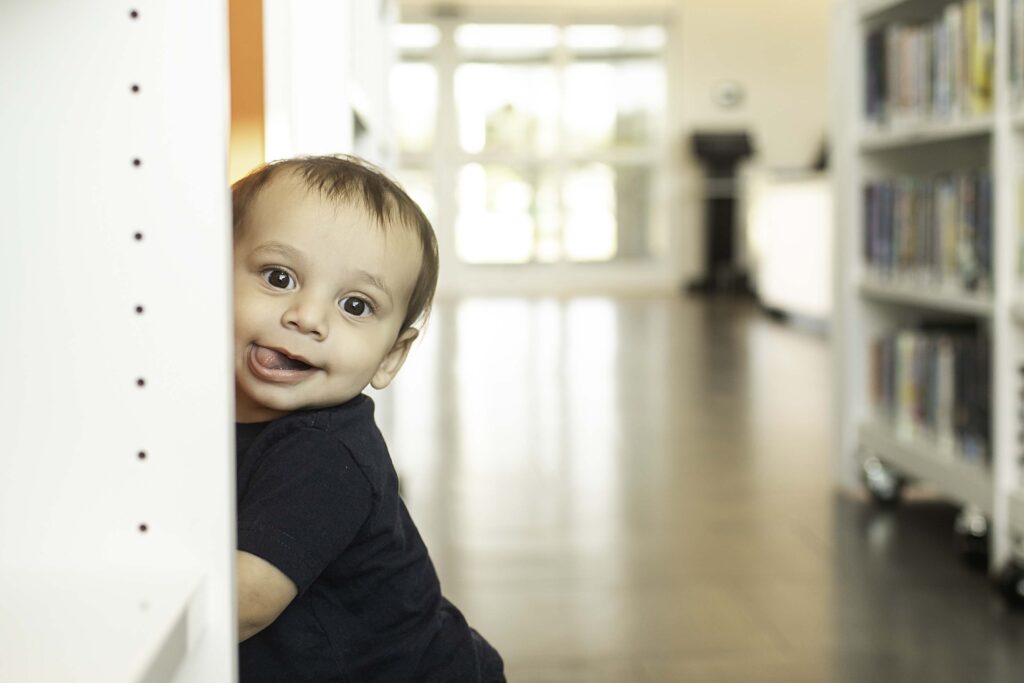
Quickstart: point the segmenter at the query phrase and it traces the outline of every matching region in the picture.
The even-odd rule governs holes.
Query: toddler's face
[[[234,299],[236,398],[236,419],[240,422],[268,421],[299,409],[338,405],[358,395],[371,382],[376,389],[386,387],[403,362],[415,330],[400,330],[421,264],[421,247],[414,232],[401,226],[379,227],[373,217],[358,203],[326,202],[289,174],[271,180],[254,200],[234,249]]]

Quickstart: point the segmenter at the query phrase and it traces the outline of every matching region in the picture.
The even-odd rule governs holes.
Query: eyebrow
[[[258,246],[253,250],[254,252],[265,251],[272,251],[297,261],[304,261],[304,257],[302,253],[290,246],[281,242],[271,241]]]
[[[359,270],[354,273],[361,279],[372,285],[386,294],[389,298],[394,299],[390,289],[382,279],[375,275],[365,270]]]

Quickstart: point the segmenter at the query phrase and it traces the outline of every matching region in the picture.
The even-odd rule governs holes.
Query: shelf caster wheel
[[[1017,609],[1024,609],[1024,566],[1015,561],[1010,561],[1003,569],[997,578],[997,586],[1008,606]]]
[[[863,464],[863,479],[866,488],[875,502],[884,506],[891,506],[896,504],[900,499],[906,481],[877,458],[873,456],[866,459]]]
[[[989,561],[989,523],[982,510],[968,506],[961,510],[955,521],[954,526],[955,541],[958,553],[966,564],[973,568],[981,570],[987,569]]]

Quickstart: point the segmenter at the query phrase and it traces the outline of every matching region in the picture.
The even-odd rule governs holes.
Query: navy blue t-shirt
[[[373,400],[362,394],[342,406],[297,412],[268,423],[236,424],[237,457],[238,549],[265,559],[289,577],[298,588],[298,596],[270,626],[239,645],[240,681],[246,683],[351,682],[447,682],[504,681],[502,660],[496,651],[468,625],[459,610],[442,597],[436,570],[398,492],[398,479],[382,436],[373,420]]]

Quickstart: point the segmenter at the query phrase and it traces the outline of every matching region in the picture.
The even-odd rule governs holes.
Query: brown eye
[[[343,311],[348,314],[357,317],[364,317],[372,314],[372,308],[370,304],[363,299],[356,297],[347,297],[341,300],[340,305]]]
[[[264,280],[272,287],[287,290],[294,289],[294,280],[290,274],[280,269],[271,268],[263,271],[261,274]]]

